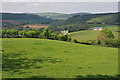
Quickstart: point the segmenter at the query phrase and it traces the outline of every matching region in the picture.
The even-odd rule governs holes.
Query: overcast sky
[[[0,0],[0,1],[7,2],[118,2],[120,0]]]
[[[34,2],[25,2],[25,0],[6,0],[6,3],[5,0],[3,0],[4,2],[2,4],[2,12],[12,12],[17,13],[15,12],[31,13],[37,13],[50,12],[65,13],[72,13],[83,12],[98,13],[114,12],[117,12],[118,10],[118,3],[117,1],[119,0],[109,0],[110,2],[97,2],[99,0],[96,0],[97,1],[95,2],[75,2],[76,1],[74,0],[74,2],[35,2],[38,1],[38,0],[35,1],[35,0],[34,1]],[[33,1],[34,0],[29,0],[29,1]],[[10,2],[10,1],[14,1],[15,2]],[[89,0],[85,0],[83,1],[87,1]],[[95,1],[95,0],[91,0],[91,1]],[[50,0],[47,0],[47,1],[51,1]],[[51,0],[52,1],[53,1],[55,0]],[[107,1],[107,0],[103,0],[106,1]],[[18,2],[21,1],[23,2]],[[113,1],[115,2],[111,2]],[[79,0],[76,0],[77,1]]]

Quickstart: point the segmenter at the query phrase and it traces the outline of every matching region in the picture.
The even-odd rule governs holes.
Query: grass
[[[82,40],[97,40],[97,37],[100,32],[101,31],[88,30],[84,30],[86,31],[79,31],[70,33],[70,35],[73,39]],[[118,35],[120,32],[116,32],[118,31],[118,27],[116,26],[109,26],[111,27],[106,26],[105,28],[106,28],[113,31],[113,33],[116,39],[117,38],[118,40]]]
[[[102,47],[96,46],[85,45],[67,42],[51,40],[37,39],[31,38],[4,38],[3,41],[3,46],[2,50],[3,54],[3,70],[2,74],[3,78],[28,78],[33,77],[52,78],[75,78],[76,76],[83,75],[94,75],[98,74],[107,75],[114,75],[118,74],[118,52],[117,48]]]

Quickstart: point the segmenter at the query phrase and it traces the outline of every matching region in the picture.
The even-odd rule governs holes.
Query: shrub
[[[105,45],[111,47],[119,47],[120,49],[120,39],[107,39],[105,40],[104,41]]]

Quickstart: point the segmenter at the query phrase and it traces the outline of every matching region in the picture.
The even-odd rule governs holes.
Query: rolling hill
[[[62,41],[50,40],[45,39],[25,38],[3,38],[2,41],[3,41],[2,45],[2,54],[3,58],[2,63],[2,77],[5,78],[75,78],[82,75],[84,76],[89,75],[110,75],[114,76],[114,75],[118,74],[118,49],[116,48],[105,47],[95,46],[85,45],[67,42]]]
[[[25,13],[2,13],[2,16],[1,16],[2,18],[0,18],[0,19],[3,19],[1,20],[3,22],[3,26],[15,26],[18,25],[18,24],[16,24],[16,23],[19,23],[19,24],[47,24],[53,21],[55,21],[53,19],[45,18],[45,17],[42,17],[34,14],[25,14]],[[15,23],[15,22],[17,22]],[[14,23],[13,22],[14,22]]]
[[[66,24],[79,23],[94,23],[95,20],[97,24],[103,24],[101,23],[100,22],[100,21],[105,23],[106,24],[117,24],[118,22],[118,14],[120,13],[98,13],[100,14],[95,14],[81,15],[76,15],[67,19],[65,22]]]
[[[83,31],[78,31],[70,33],[70,36],[74,39],[81,40],[79,41],[84,40],[82,41],[91,40],[97,40],[97,37],[100,32],[100,31],[89,30],[85,30]],[[120,34],[119,29],[118,31],[118,26],[114,25],[109,26],[111,25],[106,25],[108,26],[104,26],[103,28],[107,28],[107,29],[112,31],[116,39],[117,38],[118,39],[119,38],[118,34]]]
[[[72,16],[69,14],[57,13],[48,12],[46,13],[37,13],[37,15],[42,16],[48,18],[54,19],[57,20],[55,19],[60,20],[64,20]]]
[[[108,24],[119,24],[118,19],[118,18],[120,15],[119,13],[117,14],[105,15],[105,16],[94,18],[90,20],[86,21],[89,23],[95,23]]]
[[[68,18],[73,16],[76,15],[86,15],[91,13],[82,12],[78,13],[67,14],[63,13],[55,13],[51,12],[47,12],[45,13],[37,13],[37,15],[42,16],[48,18],[54,19],[57,20],[55,19],[60,20],[64,20],[68,19]]]

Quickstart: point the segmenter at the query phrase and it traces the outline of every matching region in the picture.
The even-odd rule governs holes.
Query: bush
[[[104,39],[105,46],[113,47],[117,47],[120,48],[120,39],[106,39],[105,41]]]
[[[75,39],[73,39],[74,44],[75,43],[77,43],[79,42]]]
[[[115,38],[113,33],[111,33],[113,32],[107,29],[103,29],[99,34],[97,38],[98,40],[98,44],[100,45],[104,45],[105,44],[104,41],[108,39],[114,39]]]

